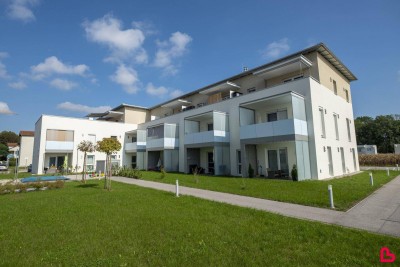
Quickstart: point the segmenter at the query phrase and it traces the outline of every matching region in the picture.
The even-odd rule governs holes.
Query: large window
[[[319,109],[320,116],[321,130],[321,136],[322,138],[326,138],[325,125],[324,114],[324,110],[321,106]]]
[[[348,141],[351,142],[351,138],[350,123],[350,119],[347,118],[346,121],[347,127],[348,137]]]
[[[136,155],[132,155],[131,164],[132,169],[135,169],[137,166],[137,156]]]
[[[46,136],[46,140],[49,141],[56,141],[73,142],[74,140],[74,131],[68,130],[61,130],[47,129]]]
[[[267,114],[267,122],[270,122],[275,121],[288,119],[287,110],[288,109],[282,109],[274,112],[268,113]]]
[[[147,129],[147,134],[148,140],[155,139],[164,138],[164,125],[160,125],[158,126],[157,126],[150,128]]]
[[[349,101],[349,91],[346,89],[344,89],[346,100],[348,103]]]
[[[338,123],[338,116],[337,114],[333,114],[334,119],[335,131],[336,136],[336,140],[339,140],[339,136]]]
[[[238,174],[242,174],[242,168],[241,155],[241,151],[239,150],[237,150],[237,168]]]
[[[86,164],[86,170],[89,172],[95,171],[94,170],[95,156],[93,155],[87,155]]]

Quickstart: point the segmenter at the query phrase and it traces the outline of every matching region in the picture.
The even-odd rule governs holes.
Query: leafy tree
[[[6,160],[8,153],[9,153],[8,148],[5,144],[0,143],[0,160]]]
[[[385,116],[378,116],[374,119],[370,117],[360,117],[355,119],[355,126],[357,141],[357,145],[363,145],[367,144],[372,145],[377,145],[378,151],[380,153],[394,153],[394,144],[400,144],[400,121],[395,119],[389,115]]]
[[[78,150],[84,153],[84,160],[83,167],[82,182],[85,183],[86,183],[86,175],[87,169],[86,167],[87,153],[91,153],[95,151],[95,145],[90,141],[82,140],[78,145]]]
[[[111,155],[114,153],[118,152],[121,148],[121,143],[115,138],[103,138],[102,140],[97,142],[97,146],[96,148],[97,150],[106,154],[106,163],[105,180],[104,189],[107,189],[109,192],[111,189],[111,170],[112,172]]]
[[[5,146],[8,143],[19,143],[19,136],[15,133],[11,131],[4,131],[0,132],[0,143],[4,144]]]

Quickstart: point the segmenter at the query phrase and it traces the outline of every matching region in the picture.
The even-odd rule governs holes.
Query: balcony
[[[147,133],[146,150],[152,150],[177,149],[179,146],[179,138],[178,140],[179,132],[179,127],[175,124],[170,124],[164,123],[159,125],[147,128]]]
[[[46,145],[45,148],[46,152],[50,152],[54,153],[59,152],[73,152],[74,148],[74,142],[72,141],[46,141]]]
[[[185,138],[184,142],[185,146],[199,147],[207,145],[212,147],[214,143],[230,143],[229,124],[229,116],[224,112],[212,111],[201,114],[185,118]]]
[[[290,92],[284,94],[254,101],[240,106],[240,139],[245,142],[259,143],[285,141],[301,139],[302,140],[308,140],[308,134],[304,98],[296,93]]]
[[[240,139],[247,139],[266,138],[272,141],[285,141],[285,139],[290,138],[296,135],[308,136],[307,126],[307,122],[302,120],[296,119],[286,119],[272,122],[268,122],[243,126],[240,127]]]
[[[134,142],[132,143],[126,143],[125,146],[125,152],[130,153],[140,151],[145,151],[146,147],[146,142]]]

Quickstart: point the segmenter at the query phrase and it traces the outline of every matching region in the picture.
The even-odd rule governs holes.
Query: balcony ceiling
[[[246,103],[240,106],[242,107],[256,110],[257,109],[264,109],[268,107],[269,106],[277,106],[284,105],[291,102],[292,95],[289,93],[286,94],[274,97],[267,98],[261,99],[247,103]]]
[[[218,84],[212,87],[205,90],[199,92],[200,94],[211,95],[220,92],[230,90],[236,91],[240,89],[240,86],[232,82],[228,81],[226,81],[226,82]]]
[[[200,115],[192,116],[185,119],[187,120],[194,121],[198,121],[198,122],[202,121],[206,121],[211,119],[212,121],[213,117],[213,112],[206,112],[208,113],[198,114]]]
[[[277,77],[280,76],[297,71],[308,68],[312,66],[312,62],[303,56],[299,56],[277,64],[257,71],[252,74],[263,78],[264,79],[269,79],[273,77]]]
[[[174,100],[163,105],[161,107],[167,108],[171,108],[178,107],[184,105],[189,105],[193,102],[187,100],[181,99],[178,99]]]

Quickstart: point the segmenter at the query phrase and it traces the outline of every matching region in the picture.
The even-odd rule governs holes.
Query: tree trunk
[[[106,155],[106,164],[104,174],[104,189],[107,189],[108,188],[107,185],[108,167],[108,155]]]
[[[88,153],[84,152],[84,156],[83,171],[82,178],[82,182],[86,184],[86,154]]]

